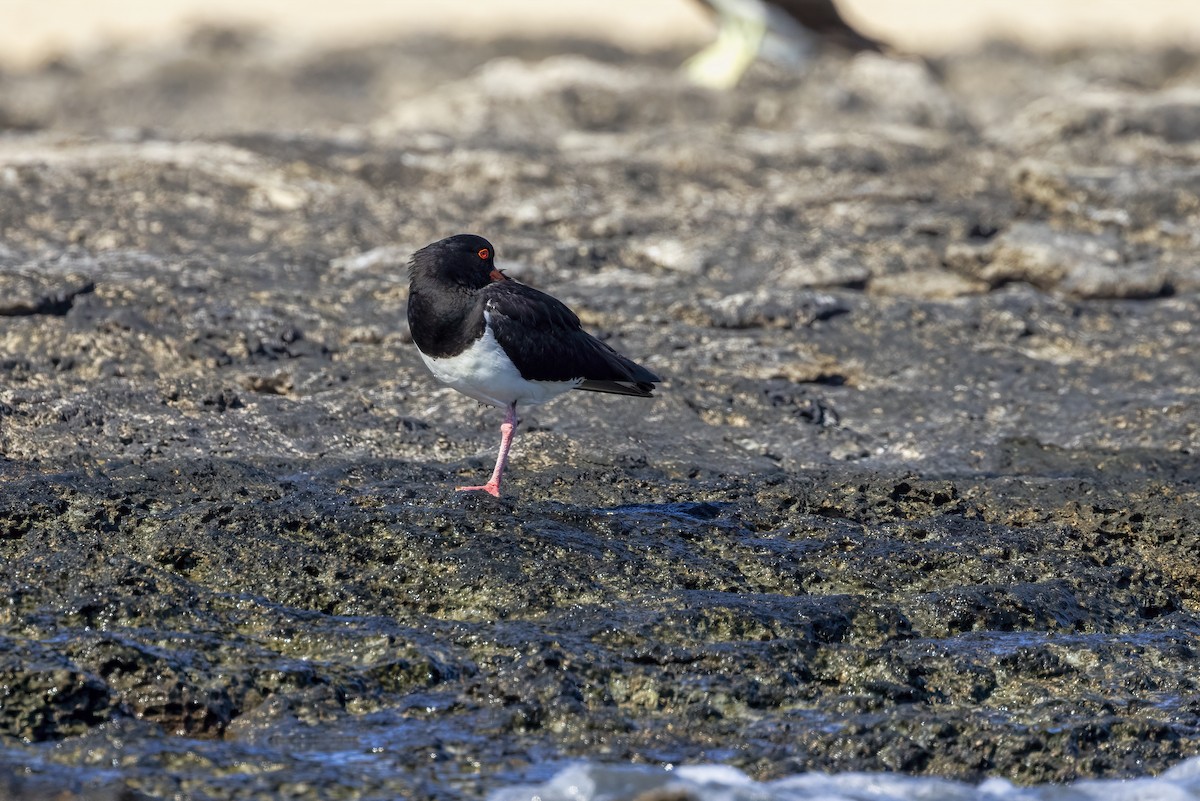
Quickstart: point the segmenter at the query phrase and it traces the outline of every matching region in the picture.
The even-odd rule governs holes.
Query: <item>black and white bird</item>
[[[713,43],[687,61],[683,67],[690,78],[700,85],[723,89],[732,87],[760,53],[786,60],[804,59],[817,44],[827,42],[852,52],[870,51],[882,53],[884,46],[880,42],[857,31],[845,20],[832,0],[697,0],[715,15],[719,33]]]
[[[411,335],[425,364],[438,380],[478,401],[506,409],[498,456],[490,480],[484,485],[457,487],[459,491],[482,490],[499,497],[500,485],[517,422],[517,406],[542,404],[570,390],[577,389],[650,398],[659,377],[584,331],[577,316],[556,298],[509,278],[494,266],[495,248],[483,237],[461,233],[431,244],[414,253],[410,263],[410,287],[407,311]]]

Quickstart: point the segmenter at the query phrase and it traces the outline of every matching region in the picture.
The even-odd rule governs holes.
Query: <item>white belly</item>
[[[447,358],[433,359],[421,353],[422,360],[438,380],[466,395],[482,402],[501,407],[512,404],[533,405],[544,403],[578,386],[582,379],[559,382],[529,381],[523,378],[504,352],[489,328],[485,328],[484,335],[459,355]]]

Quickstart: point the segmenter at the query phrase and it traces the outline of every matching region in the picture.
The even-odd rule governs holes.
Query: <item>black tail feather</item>
[[[594,380],[585,380],[574,388],[582,390],[641,397],[653,397],[654,383],[642,381]]]

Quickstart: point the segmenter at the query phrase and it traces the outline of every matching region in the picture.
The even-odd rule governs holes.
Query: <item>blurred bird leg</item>
[[[736,13],[719,12],[718,17],[718,35],[713,43],[686,61],[682,67],[691,81],[699,85],[715,89],[728,89],[735,85],[757,56],[767,30],[767,21],[764,13],[754,13],[747,10]]]

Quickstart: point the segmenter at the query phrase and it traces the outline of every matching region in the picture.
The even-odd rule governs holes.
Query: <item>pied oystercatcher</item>
[[[516,406],[542,404],[572,389],[578,389],[650,398],[659,377],[584,331],[577,316],[558,299],[509,278],[494,266],[495,249],[484,237],[462,233],[431,244],[415,252],[410,262],[410,287],[407,310],[410,332],[424,362],[438,380],[478,401],[507,409],[498,456],[490,480],[484,485],[455,488],[460,491],[483,490],[497,497],[517,421]]]
[[[790,57],[810,51],[816,42],[828,42],[852,52],[870,51],[881,52],[884,48],[881,43],[856,31],[841,15],[833,0],[696,0],[717,16],[718,39],[686,62],[685,71],[694,82],[714,88],[728,88],[734,86],[758,54],[765,49],[773,49],[778,53],[790,53]]]

